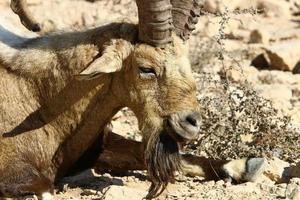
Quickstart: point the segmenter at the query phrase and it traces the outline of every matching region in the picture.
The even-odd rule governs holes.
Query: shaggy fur
[[[180,160],[179,150],[177,142],[172,139],[168,134],[162,131],[158,137],[154,138],[153,145],[148,145],[148,148],[146,152],[146,156],[145,161],[146,159],[148,173],[151,181],[151,184],[147,198],[154,198],[160,195],[165,189],[170,181],[174,181],[175,175],[174,177],[174,172],[180,170],[181,163],[180,165],[181,158]]]

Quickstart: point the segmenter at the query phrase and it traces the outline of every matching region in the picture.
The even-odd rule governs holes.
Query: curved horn
[[[200,16],[200,4],[199,0],[171,0],[172,8],[173,23],[175,30],[176,34],[180,37],[185,41],[189,38],[192,31],[195,30],[195,26],[198,21],[198,17]]]
[[[146,43],[150,44],[154,46],[161,46],[168,43],[172,42],[172,31],[173,27],[172,22],[172,6],[169,0],[137,0],[138,11],[139,21],[139,40]]]
[[[34,32],[38,32],[41,31],[41,27],[40,26],[33,17],[31,13],[28,8],[27,1],[25,0],[11,0],[11,2],[10,6],[14,13],[16,13],[19,17],[22,24],[29,30]]]

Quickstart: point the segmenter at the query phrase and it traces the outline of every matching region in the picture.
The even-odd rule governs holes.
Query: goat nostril
[[[193,117],[189,115],[189,116],[186,117],[186,121],[193,126],[195,126],[196,128],[197,124],[197,120]]]

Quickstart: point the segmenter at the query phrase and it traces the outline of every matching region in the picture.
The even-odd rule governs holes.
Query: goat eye
[[[156,76],[156,73],[154,69],[153,68],[143,67],[139,67],[139,74],[142,76]]]

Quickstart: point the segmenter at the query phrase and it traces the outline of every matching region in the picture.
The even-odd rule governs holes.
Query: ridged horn
[[[172,6],[170,0],[137,0],[138,11],[139,23],[139,40],[148,44],[155,46],[162,46],[168,43],[172,42],[172,32],[173,28],[172,21]]]
[[[192,31],[195,30],[195,25],[196,25],[198,21],[198,17],[200,16],[200,0],[171,0],[172,7],[172,11],[173,23],[175,31],[178,36],[185,41],[189,39],[190,36]]]

